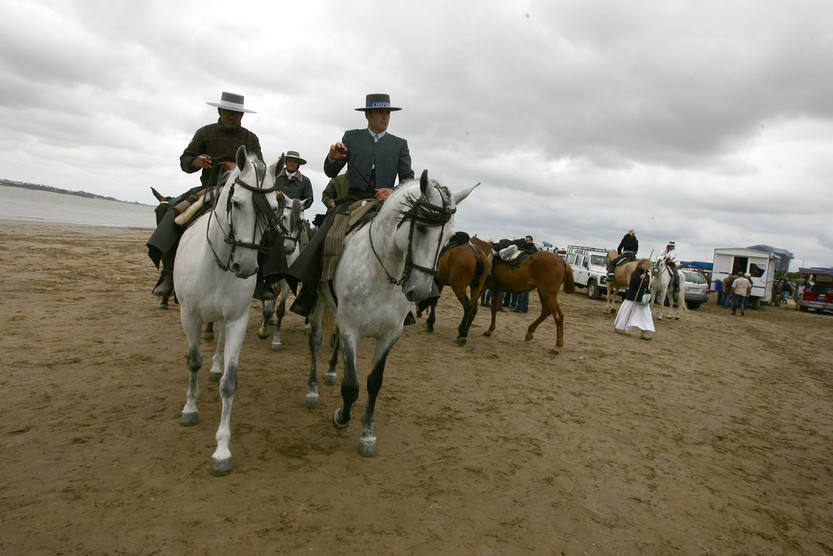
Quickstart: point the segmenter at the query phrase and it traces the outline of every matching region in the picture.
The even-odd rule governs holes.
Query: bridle
[[[250,163],[254,166],[256,182],[255,186],[248,184],[237,175],[229,188],[226,200],[226,219],[228,223],[228,231],[224,228],[216,213],[220,195],[217,196],[209,214],[208,224],[206,228],[206,239],[219,268],[225,271],[229,270],[234,253],[237,248],[265,251],[267,247],[262,244],[240,241],[235,233],[233,203],[234,188],[238,185],[251,192],[255,215],[252,237],[257,237],[258,227],[262,231],[279,226],[280,222],[272,212],[265,194],[276,191],[276,186],[267,189],[263,188],[266,173],[265,165],[258,160],[251,160]],[[213,216],[224,236],[224,242],[232,247],[225,262],[220,257],[211,241],[209,233]]]
[[[415,199],[410,197],[402,202],[407,208],[402,213],[402,217],[396,227],[398,229],[406,222],[410,222],[408,245],[403,273],[399,279],[395,278],[385,267],[373,243],[372,230],[373,220],[371,220],[368,230],[371,250],[385,273],[389,282],[394,285],[402,285],[410,276],[412,270],[414,269],[433,276],[437,274],[436,263],[442,244],[444,228],[456,211],[456,208],[451,208],[451,195],[447,188],[438,184],[433,184],[439,193],[443,202],[442,206],[433,205],[422,196]],[[413,260],[413,237],[416,224],[433,227],[442,226],[441,231],[433,260],[435,265],[430,268],[416,264]]]

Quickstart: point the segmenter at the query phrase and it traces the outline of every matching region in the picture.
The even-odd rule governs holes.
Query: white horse
[[[434,180],[430,180],[424,170],[419,181],[412,180],[397,187],[384,202],[375,218],[348,240],[338,263],[332,285],[323,282],[319,286],[319,297],[310,319],[312,327],[310,340],[311,366],[306,403],[309,408],[318,405],[316,362],[322,339],[321,323],[325,308],[335,309],[340,346],[343,354],[344,374],[341,390],[344,405],[335,410],[333,421],[335,428],[345,428],[351,420],[351,407],[360,394],[356,366],[357,345],[362,337],[375,337],[376,345],[370,373],[367,379],[368,401],[362,418],[363,430],[359,447],[362,455],[371,456],[377,454],[376,439],[373,429],[375,403],[382,385],[384,368],[388,354],[402,333],[405,318],[414,303],[430,296],[440,250],[454,232],[453,222],[457,204],[467,197],[476,185],[453,194]]]
[[[301,251],[300,238],[303,225],[303,211],[311,205],[313,199],[297,200],[284,195],[278,200],[279,212],[278,225],[282,236],[287,265],[291,265],[297,258]],[[258,330],[258,336],[262,339],[268,337],[268,326],[272,320],[272,316],[276,315],[275,329],[271,345],[272,351],[277,351],[283,348],[280,335],[281,323],[286,311],[286,301],[291,289],[284,279],[275,285],[279,288],[279,292],[274,301],[263,301],[262,306],[263,319]]]
[[[253,155],[249,156],[242,145],[236,152],[236,167],[228,177],[211,210],[196,220],[184,233],[180,241],[175,261],[174,284],[180,307],[181,323],[187,336],[189,380],[186,403],[182,411],[180,424],[188,426],[198,423],[197,399],[199,394],[197,374],[202,362],[199,346],[201,323],[218,320],[218,339],[210,373],[212,380],[218,380],[222,403],[221,420],[216,433],[217,447],[212,456],[211,471],[218,476],[231,472],[230,431],[230,417],[237,384],[237,365],[249,318],[249,309],[257,278],[259,245],[277,203],[274,195],[264,195],[273,190],[273,172],[267,173],[265,165]],[[220,362],[221,349],[224,357],[222,374]]]
[[[652,268],[652,277],[650,290],[655,303],[659,293],[659,308],[657,316],[657,320],[662,320],[662,313],[667,296],[669,300],[668,318],[680,319],[680,312],[687,310],[684,299],[685,297],[685,278],[684,274],[681,270],[677,270],[679,281],[679,290],[675,295],[668,292],[669,286],[672,278],[671,273],[664,260],[660,257],[654,264]]]

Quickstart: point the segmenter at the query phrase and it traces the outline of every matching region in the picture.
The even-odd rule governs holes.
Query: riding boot
[[[173,283],[172,273],[173,263],[171,255],[166,255],[162,257],[161,262],[162,269],[161,274],[152,292],[154,296],[166,297],[170,296],[174,286]]]
[[[307,317],[314,307],[318,296],[316,288],[307,286],[303,286],[300,293],[296,298],[290,308],[290,311],[301,316]]]

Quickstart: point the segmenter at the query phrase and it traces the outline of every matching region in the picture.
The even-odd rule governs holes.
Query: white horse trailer
[[[738,272],[751,275],[752,288],[750,301],[753,307],[757,307],[762,301],[766,302],[771,299],[773,282],[775,278],[775,266],[780,257],[769,252],[746,248],[716,248],[714,252],[712,278],[712,284]]]

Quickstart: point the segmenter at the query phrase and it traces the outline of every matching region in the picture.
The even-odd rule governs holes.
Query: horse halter
[[[224,242],[231,246],[226,262],[222,261],[211,242],[209,235],[212,216],[216,216],[216,211],[220,196],[217,197],[209,215],[209,220],[206,229],[206,239],[211,250],[218,267],[224,271],[228,271],[236,248],[252,249],[261,251],[265,250],[265,245],[246,242],[238,240],[235,233],[233,203],[234,188],[237,184],[251,192],[255,215],[254,227],[252,237],[255,238],[259,226],[262,231],[270,228],[277,227],[279,223],[270,208],[265,194],[276,191],[276,186],[266,189],[262,187],[265,180],[265,166],[258,160],[251,160],[250,163],[254,166],[256,186],[248,184],[237,175],[229,188],[226,200],[226,213],[228,225],[228,232],[224,229],[219,219],[215,219],[224,236]]]
[[[396,227],[400,228],[405,222],[411,221],[408,237],[408,247],[402,275],[399,279],[395,278],[385,267],[373,244],[372,231],[373,220],[372,219],[368,229],[371,250],[385,273],[389,282],[394,285],[402,285],[410,277],[411,271],[415,269],[433,276],[437,274],[436,263],[442,244],[442,235],[445,226],[456,211],[456,208],[450,208],[451,195],[447,188],[435,183],[434,187],[438,191],[443,202],[441,207],[433,205],[422,196],[418,198],[407,198],[403,203],[408,209],[402,212],[402,217]],[[413,237],[416,224],[420,224],[432,227],[441,226],[440,240],[438,242],[434,257],[434,267],[430,268],[413,263]]]

